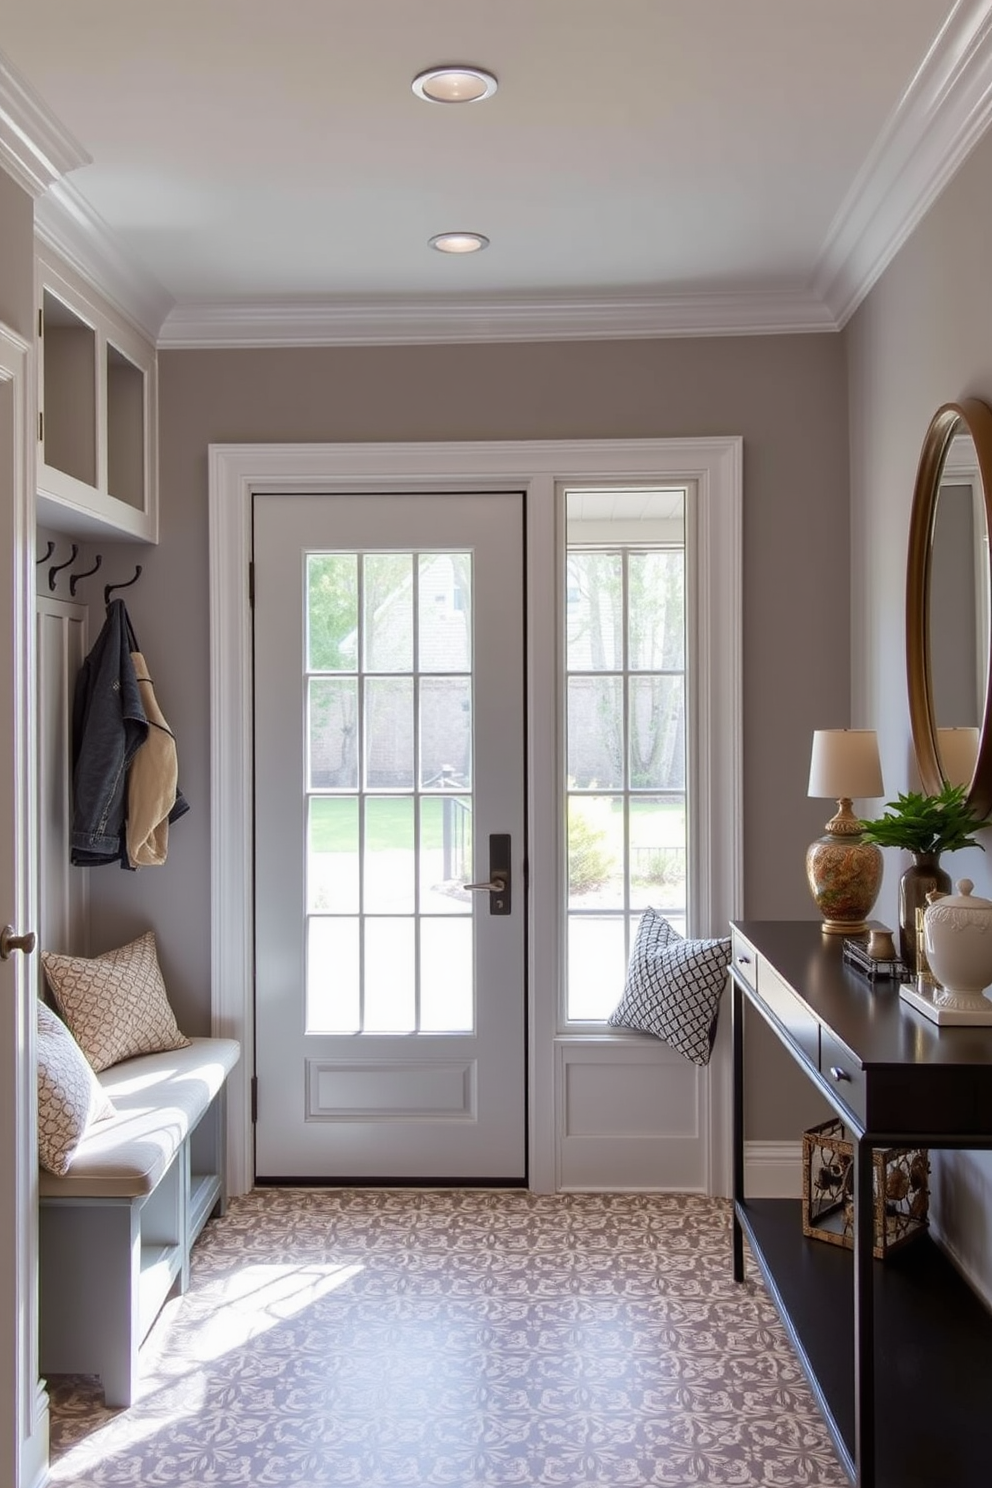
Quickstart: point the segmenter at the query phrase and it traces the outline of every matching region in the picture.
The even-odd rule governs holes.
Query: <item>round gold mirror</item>
[[[946,782],[966,784],[969,801],[983,816],[992,811],[992,686],[990,682],[990,594],[992,590],[989,543],[992,526],[992,409],[978,399],[944,404],[932,418],[921,452],[911,514],[906,597],[907,676],[912,733],[923,790],[937,794]]]

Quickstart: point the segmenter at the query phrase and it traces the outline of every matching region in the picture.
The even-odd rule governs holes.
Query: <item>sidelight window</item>
[[[598,1023],[608,1016],[620,997],[629,949],[643,910],[653,905],[684,934],[688,911],[687,683],[685,489],[568,490],[566,493],[565,670],[567,929],[566,1019]]]

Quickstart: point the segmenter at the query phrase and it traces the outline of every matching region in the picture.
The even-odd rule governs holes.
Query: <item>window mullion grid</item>
[[[421,914],[420,891],[421,869],[421,737],[422,729],[421,706],[420,644],[420,554],[415,551],[412,555],[412,682],[414,717],[414,923],[414,988],[415,996],[414,1031],[419,1034],[421,1027]]]
[[[624,546],[621,550],[621,722],[623,746],[622,751],[623,873],[623,924],[625,965],[629,958],[631,853],[630,848],[630,759],[631,737],[629,710],[630,706],[629,651],[629,590],[628,549]]]
[[[356,673],[357,696],[356,703],[356,734],[358,785],[358,852],[359,874],[358,912],[359,932],[359,1033],[365,1033],[365,948],[366,926],[365,912],[366,844],[366,793],[367,779],[365,665],[366,656],[364,591],[365,587],[365,562],[363,553],[356,553],[358,611]]]
[[[313,674],[310,669],[310,604],[309,593],[310,555],[305,553],[303,575],[303,606],[304,610],[303,645],[303,668],[304,816],[303,870],[304,892],[304,968],[304,986],[303,1015],[304,1033],[307,1033],[310,977],[309,963],[310,945],[311,902],[309,876],[310,872],[311,792],[312,773],[311,698]]]
[[[691,741],[695,737],[693,688],[694,672],[690,662],[690,604],[694,603],[695,583],[695,503],[687,489],[683,504],[682,588],[683,604],[682,624],[683,752],[683,843],[685,874],[685,927],[687,935],[691,933],[694,911],[692,900],[693,872],[692,868],[693,846],[696,813],[690,809],[694,769]]]
[[[475,881],[476,824],[475,797],[477,780],[475,682],[475,641],[477,614],[476,547],[472,546],[468,556],[468,598],[464,601],[467,606],[467,632],[470,722],[468,749],[469,767],[468,811],[471,824],[471,857],[469,879]],[[478,1034],[478,983],[474,968],[475,958],[473,949],[472,998],[472,1032]],[[470,922],[473,948],[476,934],[478,895],[470,893]],[[489,880],[489,860],[487,855],[484,877]]]
[[[621,710],[622,786],[618,792],[622,809],[623,878],[622,907],[625,955],[629,960],[633,911],[633,805],[635,801],[673,799],[680,796],[686,828],[684,850],[687,860],[691,836],[688,830],[691,758],[688,747],[691,734],[689,645],[690,613],[690,545],[683,506],[683,542],[670,542],[566,543],[566,584],[568,559],[573,552],[616,552],[620,559],[621,597],[620,615],[621,653],[619,665],[607,670],[608,675],[619,676]],[[660,552],[681,552],[683,568],[683,667],[633,671],[631,663],[631,556]],[[668,787],[633,784],[633,681],[650,680],[653,676],[683,678],[685,778],[681,792]],[[569,681],[574,677],[605,675],[594,670],[570,669],[567,657],[567,622],[566,618],[565,693],[567,762]],[[567,908],[566,921],[605,913],[593,905],[588,908]],[[569,790],[566,782],[564,794],[567,813],[573,800],[585,793],[581,790]],[[566,951],[565,987],[569,986]]]

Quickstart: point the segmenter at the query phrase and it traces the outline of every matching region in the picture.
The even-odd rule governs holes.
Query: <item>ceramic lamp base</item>
[[[806,856],[806,873],[811,894],[823,917],[823,933],[849,935],[864,932],[880,888],[883,868],[882,853],[876,844],[862,842],[859,836],[829,832],[809,846]]]

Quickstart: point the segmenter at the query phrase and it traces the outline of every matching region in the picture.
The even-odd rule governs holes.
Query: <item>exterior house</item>
[[[189,1033],[209,1033],[210,898],[206,449],[216,442],[612,438],[741,435],[744,449],[743,712],[744,913],[751,918],[810,918],[802,867],[806,844],[823,829],[824,805],[805,796],[813,729],[853,722],[878,729],[887,791],[905,788],[913,772],[905,676],[905,564],[910,505],[920,443],[937,406],[968,394],[992,402],[992,138],[980,139],[892,256],[860,267],[871,287],[842,329],[815,333],[491,344],[159,350],[160,542],[156,550],[120,547],[119,564],[144,563],[142,646],[156,661],[156,682],[183,748],[183,791],[194,807],[173,845],[179,870],[164,877],[156,895],[154,921],[179,1022]],[[936,1162],[933,1196],[947,1239],[986,1295],[992,1297],[992,1154],[947,1153]],[[0,320],[30,343],[34,332],[34,202],[24,180],[0,168]],[[801,1077],[761,1031],[748,1055],[766,1078],[750,1081],[749,1138],[771,1143],[791,1135],[805,1110]],[[143,929],[149,918],[140,874],[93,877],[90,908],[94,941],[111,945]],[[976,851],[955,862],[983,894],[992,894],[992,862]],[[0,1441],[0,1479],[21,1485],[16,1442]],[[893,923],[898,864],[889,860],[878,913]],[[2,1357],[0,1379],[11,1394],[13,1362]]]

